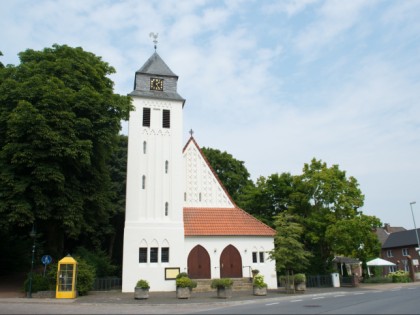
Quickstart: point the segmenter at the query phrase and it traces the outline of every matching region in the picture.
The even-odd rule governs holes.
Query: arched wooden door
[[[226,277],[233,278],[242,278],[242,260],[239,251],[232,245],[228,245],[222,252],[220,258],[220,277],[222,278]]]
[[[206,249],[200,245],[196,245],[190,252],[188,256],[188,273],[190,278],[195,279],[211,279],[210,266],[210,257]]]

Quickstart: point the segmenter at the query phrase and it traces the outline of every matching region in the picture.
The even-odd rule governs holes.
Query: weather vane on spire
[[[156,51],[158,40],[157,42],[158,34],[159,33],[156,33],[150,32],[149,37],[153,38],[151,37],[153,37],[154,47],[155,51]]]

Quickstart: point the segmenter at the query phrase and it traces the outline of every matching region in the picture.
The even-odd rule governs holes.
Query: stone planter
[[[191,294],[191,289],[187,287],[177,287],[176,291],[176,295],[178,299],[186,299],[190,298]]]
[[[253,287],[253,295],[258,296],[263,296],[267,295],[267,287],[260,287],[262,288],[254,286]]]
[[[302,282],[298,283],[295,283],[295,291],[304,292],[306,289],[306,282]]]
[[[149,289],[144,289],[140,287],[135,287],[134,298],[137,299],[148,299],[149,297]]]
[[[232,296],[232,288],[230,287],[218,287],[217,290],[217,297],[220,298],[231,298]]]

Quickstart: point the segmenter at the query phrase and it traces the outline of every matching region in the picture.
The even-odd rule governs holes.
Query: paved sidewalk
[[[40,303],[63,304],[127,304],[150,305],[173,305],[201,303],[211,304],[215,303],[240,302],[256,300],[260,300],[283,297],[294,297],[300,295],[334,294],[346,292],[353,292],[371,290],[392,290],[404,287],[415,286],[420,286],[420,282],[412,283],[369,284],[360,284],[360,286],[355,288],[351,287],[327,288],[307,288],[306,293],[287,294],[283,288],[272,290],[268,290],[267,296],[254,296],[251,291],[235,291],[230,299],[223,299],[217,298],[216,291],[206,292],[192,292],[190,299],[176,299],[176,292],[150,292],[149,299],[143,300],[138,300],[134,299],[134,293],[123,293],[119,291],[108,291],[104,292],[100,291],[89,292],[87,296],[81,296],[75,299],[36,298],[27,298],[20,294],[20,296],[10,297],[10,294],[0,294],[0,301],[11,303]]]

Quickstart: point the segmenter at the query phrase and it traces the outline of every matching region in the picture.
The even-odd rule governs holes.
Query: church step
[[[232,290],[235,291],[241,291],[252,290],[252,282],[251,278],[233,278],[233,283]],[[195,279],[196,283],[197,281],[197,287],[193,290],[196,292],[206,292],[213,291],[216,289],[212,289],[211,286],[212,279]]]

